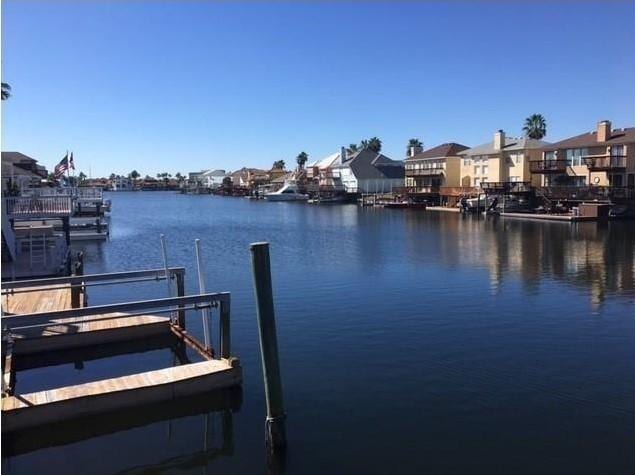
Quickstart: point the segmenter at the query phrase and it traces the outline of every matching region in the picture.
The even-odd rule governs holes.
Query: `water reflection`
[[[192,471],[196,473],[205,473],[210,462],[216,458],[233,455],[234,447],[233,413],[239,410],[242,403],[242,391],[239,387],[229,389],[111,413],[2,435],[3,473],[37,473],[54,462],[55,473],[158,473],[178,471]],[[64,446],[64,457],[58,457],[53,449]]]
[[[451,217],[417,213],[409,213],[405,216],[408,232],[404,233],[409,259],[415,262],[425,260],[429,265],[431,257],[438,264],[447,267],[485,268],[489,273],[492,294],[497,295],[508,277],[519,277],[527,294],[535,294],[546,279],[555,279],[587,290],[590,302],[595,309],[602,304],[608,294],[619,293],[632,294],[635,287],[635,224],[622,222],[592,223],[551,223],[494,218],[483,219],[467,216]],[[423,235],[426,246],[433,242],[436,252],[432,253],[421,251]]]

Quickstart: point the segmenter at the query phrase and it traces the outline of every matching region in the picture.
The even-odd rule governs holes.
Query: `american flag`
[[[63,177],[64,173],[70,168],[74,168],[73,160],[71,155],[70,162],[69,159],[68,152],[63,159],[55,166],[54,172],[56,180]]]

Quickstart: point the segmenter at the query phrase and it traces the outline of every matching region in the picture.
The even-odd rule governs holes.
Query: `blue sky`
[[[518,136],[525,116],[539,111],[548,119],[548,140],[552,141],[593,129],[599,119],[611,119],[616,127],[635,126],[635,3],[525,3],[337,2],[266,3],[138,1],[2,1],[2,80],[13,85],[13,97],[2,104],[2,150],[22,151],[52,168],[68,149],[74,151],[77,168],[95,176],[139,170],[143,174],[215,168],[236,169],[244,165],[266,167],[279,158],[291,164],[302,149],[315,159],[338,150],[342,146],[374,135],[382,138],[386,155],[402,159],[408,138],[420,137],[428,148],[451,140],[474,146],[489,140],[497,128]]]

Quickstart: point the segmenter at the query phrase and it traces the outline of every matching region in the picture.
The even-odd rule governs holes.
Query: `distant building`
[[[113,191],[134,191],[134,184],[133,180],[127,177],[117,176],[111,182],[111,187]]]
[[[248,187],[256,186],[268,183],[270,179],[268,172],[266,170],[244,167],[230,174],[233,186]]]
[[[595,131],[584,133],[543,147],[540,158],[531,162],[531,172],[538,180],[542,186],[562,185],[577,186],[594,186],[635,187],[635,127],[618,129],[611,129],[611,121],[605,120],[599,122]]]
[[[19,191],[29,188],[41,186],[42,180],[46,180],[48,176],[48,172],[44,166],[38,164],[37,160],[30,157],[19,152],[2,152],[1,155],[2,188],[3,192],[11,189]]]
[[[461,186],[461,158],[458,154],[470,148],[464,145],[456,143],[446,143],[424,151],[422,146],[410,148],[408,157],[405,161],[405,185],[410,196],[418,197],[436,202],[440,201],[444,190],[453,195],[453,191],[447,188]]]
[[[461,164],[461,187],[480,187],[483,182],[495,183],[510,182],[531,182],[535,185],[539,185],[539,180],[533,179],[530,170],[530,161],[540,159],[542,148],[550,144],[547,142],[526,137],[519,138],[507,137],[502,129],[494,134],[493,141],[463,151],[458,154],[462,157]]]
[[[393,160],[380,153],[367,149],[349,155],[345,154],[341,163],[332,167],[333,177],[340,179],[346,193],[385,193],[390,192],[394,189],[403,187],[405,175],[404,165],[402,161]]]

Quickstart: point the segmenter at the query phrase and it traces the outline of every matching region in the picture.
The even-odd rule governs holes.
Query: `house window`
[[[474,181],[475,187],[479,187],[480,185],[480,178],[475,178]]]
[[[545,157],[544,155],[545,160],[555,160],[556,158],[555,151],[548,151],[550,152],[545,152]]]
[[[624,150],[624,145],[615,145],[611,147],[611,156],[614,157],[618,157],[623,156],[625,155]]]
[[[482,168],[482,172],[485,176],[488,172],[488,165],[483,165]]]
[[[572,177],[571,178],[573,187],[574,186],[585,186],[586,184],[586,177],[580,176],[574,176]]]
[[[469,159],[464,159],[463,161],[463,165],[466,166],[472,165],[471,164],[471,160]]]
[[[520,181],[520,176],[510,176],[509,179],[510,182],[520,182],[521,180]]]
[[[475,175],[479,175],[480,173],[480,166],[476,165],[475,167],[474,165],[474,173]]]
[[[567,166],[582,166],[582,157],[588,155],[588,150],[584,148],[580,149],[567,149],[566,154]]]

